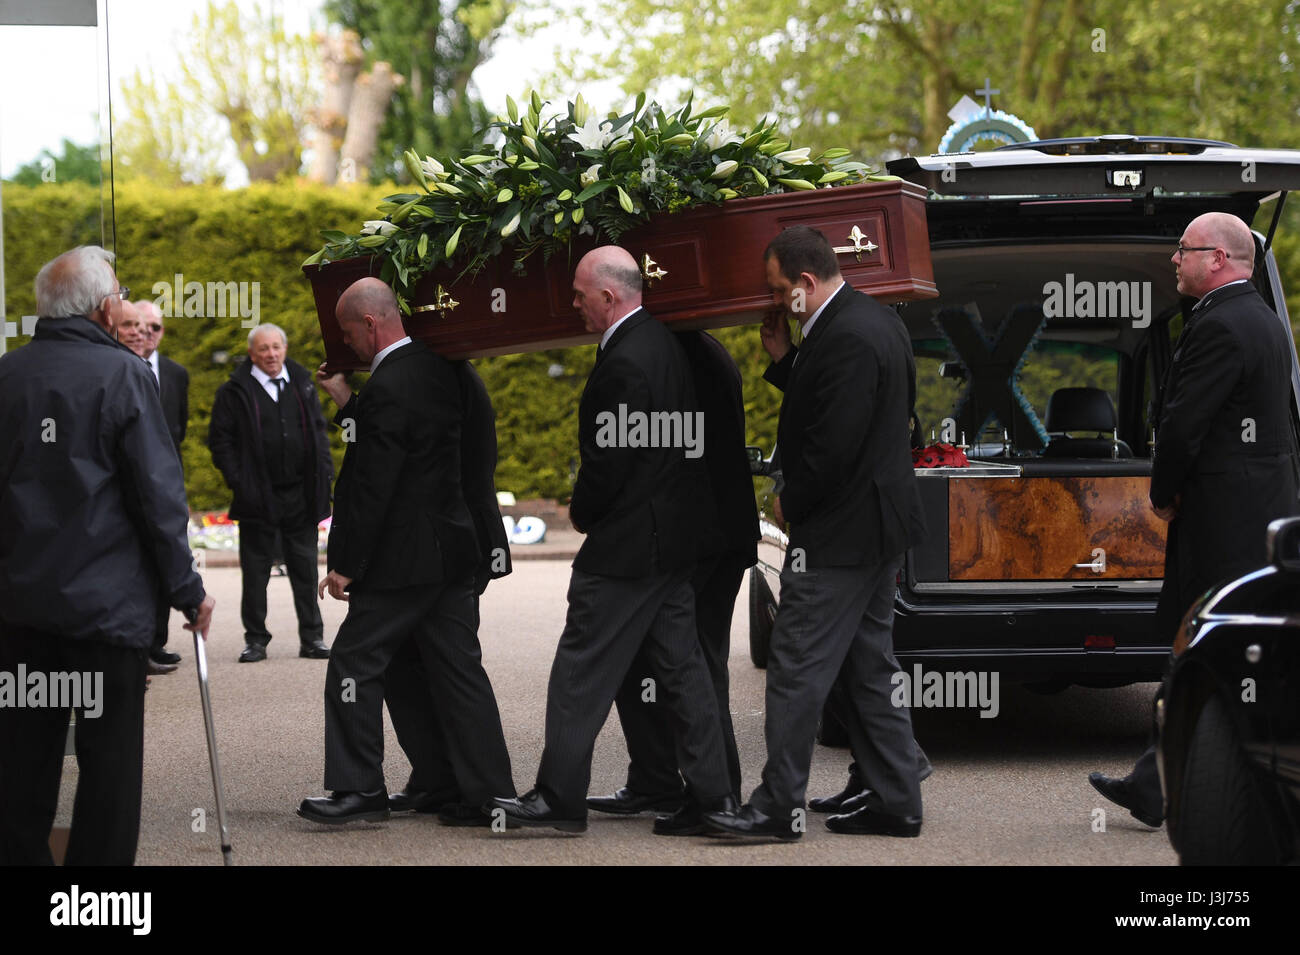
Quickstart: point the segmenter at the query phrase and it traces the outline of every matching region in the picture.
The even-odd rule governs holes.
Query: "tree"
[[[420,155],[444,155],[462,148],[489,119],[472,85],[472,73],[486,58],[514,4],[511,0],[327,0],[325,10],[330,19],[360,36],[369,63],[385,63],[405,81],[395,88],[384,125],[379,131],[371,177],[375,179],[409,179],[400,157],[405,148],[415,148]]]
[[[62,154],[57,156],[47,148],[42,150],[36,158],[20,167],[9,180],[14,183],[25,185],[36,185],[42,183],[79,181],[98,186],[101,181],[101,170],[100,151],[97,145],[79,146],[64,138],[62,142]]]
[[[233,0],[222,6],[210,2],[204,15],[193,16],[190,49],[178,57],[181,76],[164,80],[139,71],[121,84],[123,115],[114,129],[125,173],[173,182],[219,182],[230,153],[244,165],[251,181],[269,181],[299,173],[309,106],[316,96],[315,58],[307,37],[286,35],[283,26],[256,6],[242,11]]]
[[[565,69],[565,79],[618,79],[630,94],[647,87],[654,95],[677,84],[694,87],[700,103],[730,102],[734,124],[745,125],[770,114],[813,146],[844,145],[870,157],[933,152],[950,121],[946,113],[962,95],[974,95],[987,76],[998,91],[991,105],[1019,114],[1042,137],[1122,132],[1223,138],[1244,143],[1289,143],[1300,130],[1295,104],[1300,93],[1294,62],[1300,13],[1295,3],[1261,6],[1245,30],[1235,7],[1206,0],[1155,0],[1143,5],[1110,0],[934,0],[912,5],[874,0],[715,0],[701,9],[687,0],[626,0],[615,19],[594,8],[572,14],[583,49],[609,50],[588,66]],[[562,56],[560,62],[582,63],[583,56]]]

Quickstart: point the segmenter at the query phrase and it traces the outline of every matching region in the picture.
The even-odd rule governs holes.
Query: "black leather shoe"
[[[178,665],[181,659],[180,654],[168,651],[164,649],[150,650],[149,658],[154,662],[163,665]]]
[[[680,791],[654,794],[640,794],[624,786],[609,796],[589,797],[586,801],[588,809],[610,814],[633,815],[648,811],[654,811],[660,813],[672,813],[682,808],[685,802],[684,794]]]
[[[1159,828],[1163,822],[1163,811],[1152,812],[1145,807],[1139,805],[1128,778],[1113,778],[1097,772],[1089,774],[1089,782],[1101,795],[1110,801],[1130,811],[1131,815],[1144,824],[1153,828]]]
[[[329,649],[322,640],[317,640],[311,643],[300,644],[299,657],[313,659],[328,659],[330,655]]]
[[[304,799],[297,811],[298,815],[314,822],[326,824],[340,824],[357,821],[368,821],[387,820],[390,815],[387,790],[382,788],[369,792],[336,791],[329,796]]]
[[[850,813],[833,815],[826,820],[826,827],[833,832],[845,834],[866,834],[899,837],[917,837],[921,832],[922,816],[901,816],[885,813],[870,807],[864,807]]]
[[[770,817],[748,804],[738,810],[728,811],[712,811],[703,813],[706,835],[716,835],[758,839],[776,839],[782,841],[795,841],[802,837],[802,832],[794,828],[794,815],[783,817]]]
[[[442,806],[437,812],[437,817],[441,825],[452,827],[482,827],[487,828],[491,827],[492,819],[480,807],[462,803],[450,803]]]
[[[693,799],[687,799],[677,811],[669,815],[661,815],[656,817],[653,827],[654,834],[669,836],[688,836],[702,834],[706,828],[703,816],[705,811],[736,813],[741,806],[735,797],[729,795],[720,799],[711,801],[706,807]]]
[[[248,644],[241,653],[238,659],[239,663],[256,662],[265,660],[267,656],[265,647],[257,644]]]
[[[158,675],[171,673],[178,669],[177,664],[166,664],[157,662],[150,658],[147,662],[147,673],[153,675]]]
[[[437,793],[417,790],[411,790],[409,788],[387,795],[390,812],[413,812],[427,814],[437,813],[455,799],[447,799]]]
[[[482,808],[489,818],[490,826],[497,810],[502,810],[509,828],[512,823],[527,827],[548,827],[567,832],[584,833],[587,828],[586,816],[566,817],[553,810],[539,791],[534,789],[517,798],[495,797],[487,801]]]
[[[809,811],[823,813],[840,813],[845,802],[866,791],[855,774],[850,774],[849,780],[844,790],[832,796],[811,799],[808,804]]]

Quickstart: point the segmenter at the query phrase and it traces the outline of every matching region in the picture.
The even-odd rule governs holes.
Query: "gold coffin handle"
[[[643,255],[641,263],[641,272],[646,285],[649,286],[667,276],[668,272],[659,267],[647,252]]]
[[[454,310],[460,303],[452,297],[440,283],[436,288],[435,301],[431,304],[415,306],[411,309],[413,313],[432,311],[437,311],[441,318],[445,319],[448,312]]]
[[[846,246],[833,247],[833,251],[838,254],[853,253],[856,259],[860,264],[863,251],[869,254],[879,248],[861,230],[859,226],[855,224],[847,238],[854,244]]]

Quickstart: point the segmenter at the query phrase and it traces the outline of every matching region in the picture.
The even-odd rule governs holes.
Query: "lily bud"
[[[711,176],[714,179],[726,179],[733,175],[739,167],[739,163],[734,160],[726,160],[717,164]]]
[[[501,237],[507,237],[513,234],[517,229],[520,223],[521,216],[521,212],[517,212],[512,218],[500,231]]]
[[[816,188],[809,180],[800,179],[778,178],[778,182],[794,190],[812,190]]]

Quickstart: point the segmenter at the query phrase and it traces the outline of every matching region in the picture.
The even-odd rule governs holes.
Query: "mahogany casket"
[[[936,297],[925,212],[926,189],[905,181],[882,181],[837,188],[746,198],[658,217],[621,237],[619,243],[641,263],[646,280],[645,307],[664,323],[679,329],[704,329],[758,322],[772,305],[761,256],[769,241],[784,227],[803,224],[821,229],[835,248],[843,276],[854,287],[886,303]],[[461,276],[456,268],[440,268],[425,275],[414,288],[407,332],[449,358],[478,357],[595,343],[600,336],[586,331],[572,303],[572,272],[579,258],[594,245],[588,241],[544,262],[539,253],[526,260],[526,275],[514,272],[510,255],[504,253],[474,276]],[[343,342],[333,314],[339,295],[357,279],[379,271],[379,259],[359,257],[303,268],[311,283],[330,370],[341,371],[364,367]]]

